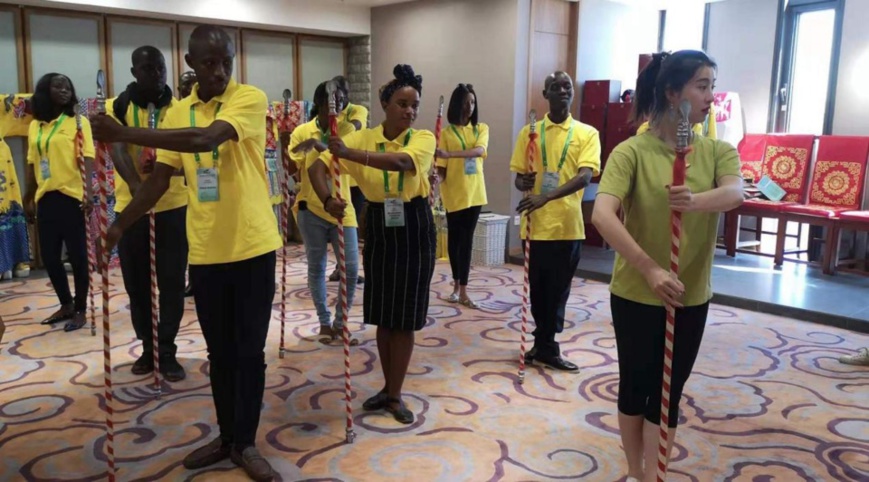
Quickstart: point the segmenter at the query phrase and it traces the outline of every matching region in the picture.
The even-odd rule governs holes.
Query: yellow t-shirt
[[[381,147],[385,152],[405,152],[412,158],[415,170],[402,172],[394,171],[386,171],[341,159],[341,169],[356,180],[366,199],[371,202],[384,203],[386,196],[384,173],[388,175],[389,191],[393,197],[398,193],[399,179],[403,174],[403,188],[400,193],[400,197],[405,203],[417,197],[428,197],[431,188],[428,179],[428,174],[431,168],[435,149],[435,137],[430,131],[409,129],[403,132],[393,140],[388,140],[384,137],[382,124],[373,128],[356,131],[343,137],[343,141],[348,148],[368,151],[373,153],[380,152]],[[324,151],[320,159],[328,165],[330,161],[330,151]]]
[[[537,123],[537,149],[539,153],[534,162],[534,170],[537,174],[533,194],[540,194],[544,178],[543,171],[559,173],[559,187],[576,176],[583,167],[591,169],[594,177],[599,174],[601,149],[598,131],[589,125],[576,121],[570,116],[560,124],[553,124],[547,113],[544,120]],[[581,203],[584,189],[575,193],[552,201],[532,213],[532,228],[531,239],[537,241],[566,240],[585,240],[584,225],[581,212]],[[510,165],[511,172],[523,174],[527,173],[527,162],[526,153],[530,129],[527,124],[520,132],[516,142]],[[543,125],[546,129],[545,135],[547,167],[543,167]],[[520,232],[524,240],[526,216],[522,216]],[[558,169],[562,156],[564,152],[564,165]]]
[[[187,188],[183,176],[173,176],[169,188],[154,207],[155,212],[161,212],[179,208],[188,204]],[[114,208],[115,212],[120,213],[127,207],[132,200],[132,196],[128,185],[116,169],[114,179],[116,204]],[[128,107],[125,118],[126,126],[148,128],[148,110],[140,108],[131,102]],[[142,147],[127,143],[127,151],[140,178],[144,182],[149,175],[142,172],[140,158]],[[169,106],[159,110],[158,114],[157,129],[164,127],[164,122],[170,111],[178,106],[179,102],[173,98]],[[107,103],[107,115],[115,118],[113,106],[115,99],[109,99]]]
[[[598,195],[611,195],[621,200],[625,216],[624,226],[646,253],[662,268],[669,269],[671,242],[670,211],[668,193],[665,186],[672,182],[672,168],[675,157],[674,150],[652,133],[645,133],[631,138],[617,146],[609,157],[599,188]],[[700,305],[712,299],[711,268],[715,248],[719,217],[719,213],[684,213],[682,217],[682,229],[679,278],[686,287],[683,303],[687,306]],[[721,178],[727,176],[740,176],[740,161],[736,149],[725,142],[697,136],[687,160],[689,166],[686,183],[695,194],[714,189]],[[613,294],[640,303],[659,306],[663,304],[650,288],[641,274],[617,254],[612,279],[611,290]]]
[[[446,167],[446,179],[441,185],[441,196],[446,212],[454,212],[476,206],[482,206],[487,204],[487,198],[483,167],[483,162],[487,157],[487,152],[489,137],[489,127],[485,124],[481,123],[476,126],[459,126],[449,125],[441,131],[441,135],[439,149],[449,152],[455,152],[469,150],[479,147],[484,149],[483,155],[475,159],[475,174],[466,174],[465,165],[466,159],[461,158],[443,159],[439,157],[436,161],[436,167]]]
[[[317,118],[300,126],[293,131],[289,145],[290,157],[297,165],[300,173],[301,185],[293,211],[298,214],[299,201],[306,202],[308,210],[319,217],[337,226],[337,219],[330,214],[326,212],[309,179],[307,170],[320,155],[314,148],[306,153],[292,153],[292,149],[305,140],[316,138],[321,139],[324,135],[319,126]],[[356,216],[351,202],[350,191],[350,177],[345,172],[340,176],[341,186],[341,197],[348,203],[343,220],[345,227],[358,227]],[[340,121],[337,126],[340,137],[355,131],[355,127],[348,122]],[[328,144],[328,134],[324,141]],[[327,168],[331,166],[327,162]]]
[[[12,103],[20,102],[23,98],[31,96],[29,94],[19,95],[0,95],[0,213],[8,211],[12,203],[23,204],[18,178],[11,150],[5,141],[5,137],[27,135],[32,116],[28,115],[19,119],[14,118],[14,108],[6,109],[6,101],[11,97]]]
[[[206,127],[218,119],[232,125],[238,136],[238,141],[226,141],[218,147],[216,161],[212,152],[199,153],[200,162],[194,154],[157,150],[157,161],[177,169],[183,167],[188,184],[189,202],[187,217],[187,232],[189,243],[189,261],[193,266],[236,262],[252,258],[278,249],[282,242],[277,226],[277,221],[270,202],[265,167],[265,115],[268,100],[262,91],[252,86],[239,84],[232,80],[223,94],[204,102],[199,99],[197,85],[190,96],[180,101],[178,106],[170,111],[164,120],[163,128],[191,128],[191,112],[195,112],[195,127]],[[199,202],[197,170],[200,166],[204,168],[218,168],[218,202]]]
[[[0,143],[5,137],[20,136],[28,136],[30,123],[33,119],[32,114],[26,114],[21,118],[15,118],[14,113],[14,106],[25,99],[32,97],[32,94],[16,94],[12,95],[0,95]],[[11,102],[13,107],[6,111],[6,101],[9,96],[13,98]]]
[[[48,123],[36,120],[31,121],[28,137],[28,150],[27,161],[34,169],[38,186],[35,198],[37,202],[48,192],[58,191],[75,199],[84,199],[84,188],[78,163],[75,157],[74,142],[77,130],[75,116],[62,115]],[[94,158],[95,152],[90,125],[87,118],[82,115],[81,120],[83,135],[82,156],[88,158]],[[41,163],[43,157],[48,160],[50,175],[48,179],[43,178]]]
[[[342,121],[346,122],[359,121],[363,129],[367,128],[369,112],[367,108],[361,105],[353,104],[348,102],[346,106],[342,112],[340,117]]]

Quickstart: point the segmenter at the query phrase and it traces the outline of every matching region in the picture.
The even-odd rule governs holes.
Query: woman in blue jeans
[[[315,91],[311,116],[313,120],[296,128],[292,133],[289,145],[289,154],[301,176],[301,186],[294,209],[306,250],[308,266],[308,284],[320,324],[319,338],[322,343],[329,343],[340,338],[343,327],[342,320],[342,303],[339,295],[334,322],[330,319],[331,315],[327,302],[326,270],[327,266],[327,246],[332,243],[335,254],[339,252],[337,219],[325,211],[308,178],[308,166],[319,157],[320,153],[327,149],[330,134],[328,96],[325,82],[319,85]],[[358,253],[357,218],[352,205],[348,205],[344,219],[344,239],[347,276],[347,307],[351,307],[356,287],[358,272]],[[346,174],[341,176],[341,198],[351,200],[349,178]],[[356,130],[350,122],[339,120],[338,129],[341,137]],[[336,92],[338,112],[343,109],[347,101],[344,92],[339,88]],[[351,345],[357,345],[359,341],[351,336]]]

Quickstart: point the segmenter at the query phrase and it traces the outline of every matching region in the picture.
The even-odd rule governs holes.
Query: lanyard
[[[330,136],[330,132],[325,131],[320,125],[319,121],[319,117],[315,119],[315,124],[318,129],[320,133],[321,141],[322,142],[327,145],[329,144]]]
[[[51,140],[55,133],[63,122],[67,116],[64,112],[57,120],[54,126],[48,136],[45,143],[44,154],[41,142],[42,137],[43,133],[43,125],[40,125],[40,127],[36,142],[40,157],[41,158],[47,158],[48,154],[49,146]]]
[[[191,127],[196,127],[195,122],[195,112],[194,107],[195,106],[191,105],[190,110],[190,121]],[[215,147],[212,152],[212,158],[216,167],[217,162],[219,158],[219,154],[218,147]],[[194,158],[198,166],[201,161],[200,154],[198,153],[194,153]],[[215,119],[222,106],[222,103],[218,102],[215,111]]]
[[[565,161],[569,146],[573,135],[574,123],[572,122],[568,132],[567,139],[564,145],[559,163],[556,172],[559,172]],[[541,134],[542,156],[543,170],[547,171],[548,164],[547,159],[547,153],[545,135],[546,130],[545,119],[542,122]]]
[[[460,142],[462,147],[462,151],[467,150],[465,141],[464,141],[463,137],[455,127],[455,126],[451,124],[450,127]],[[480,138],[479,137],[478,126],[475,125],[473,128],[476,139]]]
[[[390,191],[389,184],[389,175],[387,171],[383,170],[384,185],[385,191],[388,197]],[[403,191],[404,179],[404,171],[399,171],[398,190],[399,195]],[[408,144],[412,134],[412,129],[409,129],[405,137],[404,142],[404,146],[405,148]],[[378,143],[378,149],[380,153],[385,153],[385,143]]]

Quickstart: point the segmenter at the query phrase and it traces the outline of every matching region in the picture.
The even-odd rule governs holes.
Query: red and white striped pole
[[[523,289],[521,315],[521,336],[518,379],[520,384],[524,384],[525,376],[526,354],[526,339],[528,319],[529,303],[529,294],[530,284],[529,277],[530,255],[531,229],[531,218],[530,214],[526,214],[526,218],[524,248],[524,264]],[[528,145],[526,149],[527,174],[533,174],[537,152],[536,112],[533,108],[529,114],[529,134]],[[526,191],[523,196],[527,198],[531,191]]]
[[[152,330],[152,341],[154,372],[154,385],[157,399],[161,398],[162,392],[162,387],[160,379],[159,344],[159,309],[157,275],[156,254],[156,213],[153,207],[149,213],[149,249],[150,271],[150,287]],[[148,129],[157,129],[157,114],[155,106],[152,102],[147,105],[148,119]]]
[[[287,257],[288,231],[288,219],[290,211],[290,195],[289,184],[290,178],[289,171],[290,167],[289,162],[289,157],[282,154],[283,175],[282,190],[281,233],[283,238],[282,251],[281,290],[281,297],[280,318],[281,322],[280,335],[279,358],[283,359],[285,355],[285,335],[287,292]],[[289,105],[292,94],[290,89],[284,89],[283,94],[283,119],[289,118]],[[284,130],[283,126],[279,126],[279,131]],[[281,146],[284,150],[289,146]]]
[[[345,240],[343,218],[338,218],[338,239],[339,249],[337,255],[340,278],[339,287],[342,312],[342,330],[344,357],[345,378],[346,426],[346,443],[354,443],[355,436],[352,414],[352,393],[350,363],[350,335],[348,319],[348,296],[345,251]],[[338,90],[337,85],[333,80],[326,85],[329,99],[329,120],[331,136],[338,136],[336,94]],[[333,153],[331,161],[332,176],[335,197],[342,202],[340,172],[340,164],[338,158]]]
[[[674,345],[676,313],[674,306],[668,304],[666,308],[666,314],[662,392],[661,397],[661,413],[659,431],[659,448],[657,474],[657,482],[664,482],[667,476],[669,459],[669,416]],[[684,186],[687,168],[686,157],[691,150],[689,143],[691,132],[691,128],[688,118],[691,108],[690,102],[686,100],[680,104],[681,117],[677,130],[677,138],[676,155],[673,168],[673,179],[672,186]],[[670,274],[674,279],[678,278],[681,231],[681,212],[671,211],[671,241]]]
[[[106,246],[108,227],[108,208],[107,204],[109,191],[107,173],[107,166],[110,161],[108,145],[99,142],[97,149],[96,171],[99,184],[99,206],[98,215],[102,261],[100,267],[100,272],[102,283],[102,313],[103,335],[104,369],[106,425],[106,455],[109,482],[115,482],[116,472],[114,452],[113,397],[111,351],[111,329],[109,315],[109,283],[108,270],[110,255]],[[99,69],[97,76],[97,113],[104,116],[106,112],[105,81],[105,73]]]
[[[435,128],[436,148],[439,148],[439,144],[442,128],[442,121],[444,106],[444,97],[442,94],[439,98],[439,105]],[[439,183],[439,179],[437,175],[436,165],[436,156],[432,163],[432,173],[434,174],[432,177],[435,181],[430,188],[430,192],[429,197],[430,207],[434,208],[438,194],[436,191]]]
[[[85,221],[86,241],[88,257],[88,267],[89,287],[88,292],[91,334],[92,336],[96,336],[96,318],[94,294],[94,274],[97,264],[96,254],[93,243],[93,235],[89,218],[89,213],[84,213]],[[88,197],[88,187],[92,180],[88,178],[87,171],[83,155],[83,147],[84,137],[82,129],[81,116],[81,108],[77,103],[74,107],[76,124],[76,133],[74,146],[75,152],[75,156],[79,169],[83,186],[83,195],[86,201]]]

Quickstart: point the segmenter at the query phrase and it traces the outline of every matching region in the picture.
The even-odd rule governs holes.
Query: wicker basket
[[[480,215],[474,235],[471,263],[474,266],[483,266],[490,267],[503,265],[505,261],[505,252],[507,223],[511,217],[489,213]]]

